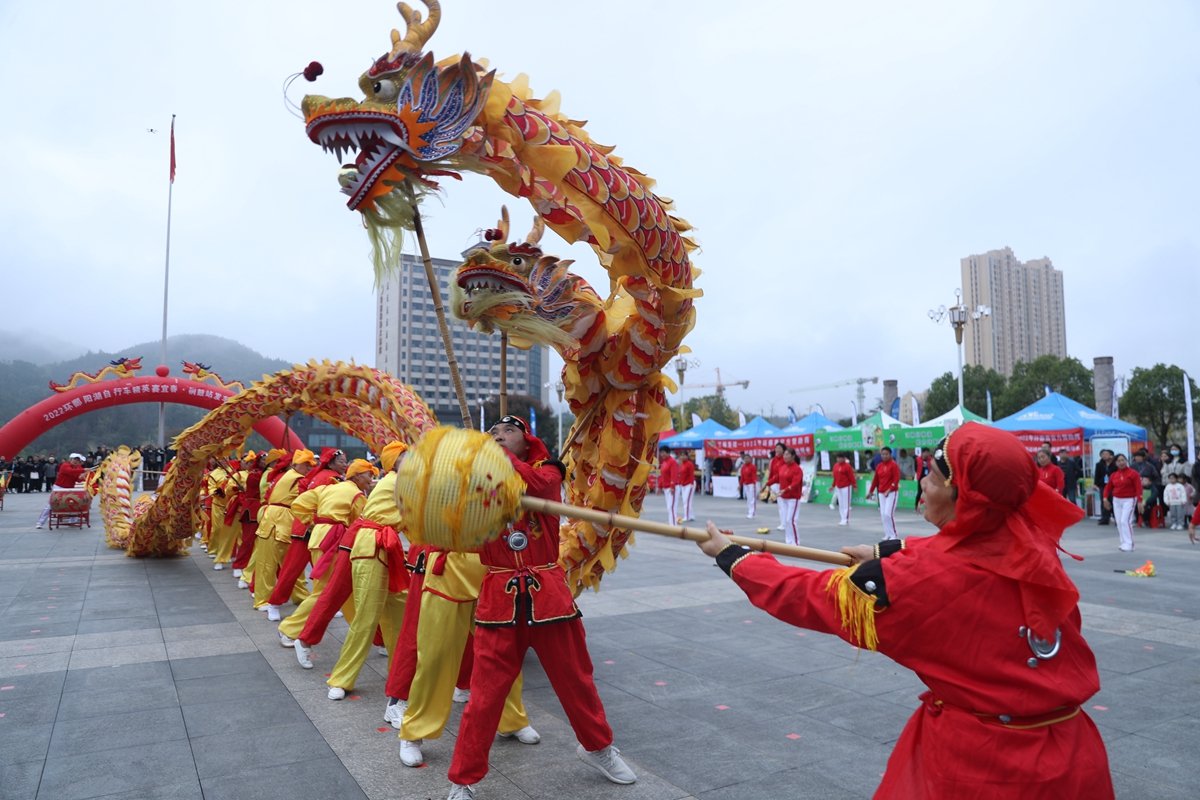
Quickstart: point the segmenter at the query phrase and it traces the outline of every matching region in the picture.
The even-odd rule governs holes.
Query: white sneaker
[[[237,578],[241,578],[243,574],[243,570],[234,568],[233,573],[233,577]]]
[[[749,519],[753,519],[755,518],[754,515],[747,515],[746,518]]]
[[[224,566],[222,563],[215,563],[214,566],[214,570],[218,571],[223,570]]]
[[[44,527],[40,524],[39,524],[35,527],[36,530],[40,530]]]
[[[278,633],[279,637],[281,646],[288,648],[295,646],[295,640],[288,637],[281,632]]]
[[[267,604],[266,607],[268,615],[268,620],[275,622],[281,621],[280,607],[272,604]]]
[[[453,784],[447,800],[475,800],[475,794],[474,785],[466,785]]]
[[[207,551],[208,548],[206,544],[202,543],[200,545],[200,549],[203,551]],[[197,535],[197,538],[199,538],[199,535]]]
[[[389,698],[389,704],[385,707],[384,722],[391,724],[393,728],[399,729],[402,724],[403,715],[406,709],[408,704],[406,700],[399,700],[395,703],[391,703]]]
[[[269,614],[270,609],[269,605],[265,605],[258,607],[257,610],[263,612],[268,612]]]
[[[424,762],[424,758],[421,749],[422,740],[413,741],[400,739],[400,760],[405,766],[414,767],[420,767]]]
[[[300,666],[305,669],[312,669],[313,665],[311,659],[312,648],[299,639],[295,639],[293,648]]]
[[[782,531],[785,529],[783,525],[781,525],[777,527],[776,530],[781,531]]]
[[[330,688],[327,694],[328,699],[336,701],[344,699],[346,695],[346,691],[340,687],[330,687]]]
[[[839,526],[848,526],[850,522],[846,521],[842,521],[838,522]]]
[[[343,618],[343,612],[339,610],[335,613],[334,618]]]
[[[217,555],[216,551],[208,551],[207,554],[210,559],[214,559],[218,556]]]
[[[636,780],[637,776],[620,757],[618,749],[612,745],[597,751],[586,751],[581,743],[576,750],[578,758],[586,764],[599,770],[611,781],[618,784],[633,784]]]
[[[516,731],[505,733],[498,733],[503,738],[515,738],[520,742],[524,744],[535,744],[540,742],[540,734],[531,726],[528,725]]]
[[[237,585],[237,589],[248,589],[249,585],[246,581],[239,579]]]
[[[376,654],[387,657],[389,654],[387,648],[381,645],[376,648]]]
[[[463,690],[456,687],[454,690],[452,700],[455,703],[465,703],[469,701],[470,695],[470,690]]]

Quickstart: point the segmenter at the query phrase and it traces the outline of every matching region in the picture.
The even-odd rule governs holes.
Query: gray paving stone
[[[66,677],[63,691],[67,693],[80,692],[101,693],[128,690],[138,688],[158,687],[173,688],[174,683],[171,666],[167,661],[155,661],[115,666],[111,665],[84,669],[73,669]]]
[[[130,712],[166,708],[178,708],[179,702],[175,686],[168,683],[150,682],[140,683],[134,682],[130,688],[124,690],[84,691],[63,693],[58,712],[58,721],[65,722],[92,717],[106,717]]]
[[[8,764],[0,764],[0,787],[3,787],[3,797],[7,800],[34,800],[41,779],[44,762],[39,760]]]
[[[182,707],[189,737],[207,736],[252,728],[269,727],[304,722],[309,718],[286,692],[279,691],[278,700],[254,703],[239,700],[194,704]]]
[[[183,724],[183,718],[179,706],[164,707],[74,719],[55,726],[48,755],[52,759],[114,749],[130,748],[179,739],[187,739],[188,733]]]
[[[171,741],[147,744],[119,749],[112,749],[47,759],[38,795],[40,800],[80,800],[117,795],[124,797],[153,797],[161,792],[168,797],[189,795],[181,794],[195,777],[195,767],[189,743],[185,738]]]
[[[699,794],[697,800],[740,800],[747,797],[784,798],[791,800],[862,800],[871,796],[851,791],[837,784],[828,778],[805,770],[793,768],[785,771],[777,772]]]
[[[0,726],[0,765],[8,765],[37,760],[44,761],[49,746],[54,723],[40,723],[42,724],[12,725]]]
[[[332,756],[324,759],[316,759],[222,775],[202,780],[205,800],[243,800],[247,798],[329,797],[341,800],[366,800],[366,796],[338,759]]]
[[[255,726],[249,729],[236,730],[208,736],[192,737],[191,744],[197,771],[202,781],[246,771],[248,764],[252,764],[255,770],[300,762],[333,758],[334,754],[324,739],[308,720],[299,723],[269,727]]]

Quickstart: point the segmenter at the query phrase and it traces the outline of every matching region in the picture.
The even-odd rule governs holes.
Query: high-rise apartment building
[[[961,259],[963,302],[971,311],[981,305],[990,306],[991,314],[972,321],[966,326],[964,338],[965,363],[993,369],[1006,376],[1011,376],[1016,362],[1030,362],[1043,355],[1051,354],[1065,359],[1067,350],[1062,272],[1054,268],[1048,257],[1020,263],[1009,247]]]
[[[405,253],[398,272],[385,281],[377,296],[377,335],[376,368],[411,386],[435,412],[443,424],[461,425],[461,418],[423,265],[416,257]],[[477,418],[479,399],[500,394],[500,336],[477,333],[453,317],[449,305],[448,281],[460,262],[442,259],[432,259],[451,330],[455,354],[473,413]],[[510,346],[507,361],[509,394],[529,395],[548,403],[549,391],[544,385],[549,379],[549,354],[547,348],[535,346],[526,352]]]

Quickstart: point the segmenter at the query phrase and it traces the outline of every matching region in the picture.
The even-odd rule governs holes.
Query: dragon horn
[[[540,215],[535,215],[533,226],[525,241],[528,244],[535,245],[539,243],[545,231],[545,225],[543,220]]]
[[[419,53],[437,29],[441,16],[440,3],[436,0],[422,0],[429,12],[429,18],[423,22],[421,12],[413,10],[406,2],[399,2],[396,7],[406,24],[406,33],[402,39],[396,29],[391,32],[393,47],[388,60],[393,60],[402,52]]]
[[[507,243],[510,229],[510,224],[509,213],[506,206],[502,206],[501,213],[501,218],[497,224],[502,236],[497,240],[502,244]]]

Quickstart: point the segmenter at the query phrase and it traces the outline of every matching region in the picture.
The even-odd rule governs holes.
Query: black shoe
[[[1098,525],[1103,526],[1107,526],[1111,523],[1108,522],[1110,521],[1102,520],[1098,522]]]

